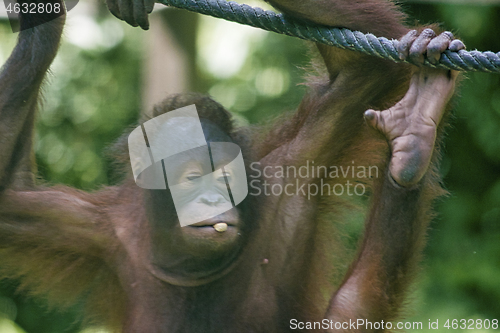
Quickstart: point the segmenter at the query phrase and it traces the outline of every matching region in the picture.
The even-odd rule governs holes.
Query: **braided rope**
[[[259,28],[270,31],[345,49],[357,51],[370,55],[399,62],[410,62],[400,60],[397,51],[398,41],[350,30],[343,28],[334,28],[326,26],[305,24],[288,16],[238,3],[224,0],[158,0],[162,4],[195,12]],[[439,63],[435,65],[425,60],[424,65],[435,68],[450,69],[461,71],[473,71],[495,73],[500,73],[500,53],[461,50],[457,52],[446,51],[442,55]]]

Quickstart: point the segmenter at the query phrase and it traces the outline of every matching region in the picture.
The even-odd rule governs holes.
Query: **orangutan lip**
[[[236,225],[232,222],[221,220],[206,220],[208,221],[204,221],[189,225],[191,227],[212,227],[217,224],[219,223],[223,223],[227,224],[228,227],[232,227]]]

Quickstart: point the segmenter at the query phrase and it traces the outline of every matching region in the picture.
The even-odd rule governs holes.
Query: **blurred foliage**
[[[96,43],[86,44],[85,48],[69,43],[63,43],[59,54],[52,67],[53,76],[46,85],[44,106],[40,113],[37,125],[36,152],[41,176],[53,182],[69,184],[84,189],[92,189],[108,182],[107,164],[100,158],[103,148],[120,135],[125,127],[135,121],[140,107],[140,48],[135,47],[139,42],[137,34],[129,34],[125,39],[122,25],[111,17],[98,24],[92,21],[71,27],[69,39],[71,41],[71,31],[78,29],[94,29]],[[114,40],[99,42],[99,36],[114,36]]]
[[[300,85],[304,71],[300,68],[308,65],[307,47],[299,41],[291,42],[290,38],[256,29],[237,25],[224,21],[215,21],[211,18],[202,18],[198,42],[200,53],[198,64],[200,82],[198,89],[204,90],[220,103],[234,114],[237,118],[245,123],[255,123],[277,115],[286,110],[294,110],[300,102],[306,88]]]
[[[500,75],[468,73],[462,82],[451,127],[448,131],[447,143],[442,168],[445,186],[450,190],[450,196],[438,204],[439,214],[432,226],[426,251],[425,269],[415,294],[417,315],[410,320],[421,320],[425,326],[429,319],[443,323],[447,319],[500,318],[500,153]],[[108,15],[99,15],[97,22],[85,17],[72,22],[75,33],[69,32],[53,67],[53,75],[45,89],[45,102],[37,126],[36,150],[41,176],[52,183],[63,183],[88,190],[110,183],[110,165],[102,156],[103,149],[119,136],[124,129],[134,122],[140,109],[142,32],[127,26]],[[305,42],[214,19],[202,17],[199,24],[198,39],[188,42],[196,46],[196,79],[192,88],[211,95],[229,109],[241,124],[255,123],[296,107],[306,89],[300,85],[308,60]],[[439,22],[460,35],[470,49],[500,51],[500,40],[496,34],[500,29],[500,7],[453,5],[404,5],[406,12],[423,23]],[[13,293],[15,282],[3,283],[0,297],[0,333],[23,332],[13,325],[13,319],[28,333],[81,332],[75,317],[78,307],[65,313],[46,311],[43,301],[33,300]],[[4,22],[0,27],[0,60],[4,61],[14,44],[14,36]],[[99,331],[86,329],[86,333]]]

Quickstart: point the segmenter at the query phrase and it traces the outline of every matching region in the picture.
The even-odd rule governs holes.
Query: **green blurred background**
[[[53,74],[45,88],[45,102],[38,118],[36,141],[36,153],[41,175],[51,183],[62,183],[86,190],[93,190],[115,181],[109,161],[103,158],[103,151],[129,126],[133,125],[140,110],[158,101],[157,95],[181,91],[197,91],[209,94],[233,112],[240,124],[252,124],[296,107],[305,89],[300,85],[308,57],[306,44],[299,40],[173,9],[155,11],[151,31],[143,32],[111,17],[101,2],[81,2],[75,9],[60,52],[52,68]],[[424,272],[414,295],[415,316],[409,320],[426,322],[439,319],[441,324],[447,319],[500,319],[500,75],[469,73],[463,81],[452,124],[448,133],[442,170],[445,185],[452,194],[438,205],[439,216],[433,222],[425,255]],[[439,22],[446,28],[458,33],[469,49],[500,51],[500,5],[481,5],[472,0],[469,5],[450,3],[403,3],[404,10],[422,23]],[[43,300],[35,300],[15,292],[16,281],[2,281],[0,287],[0,333],[55,333],[66,332],[105,333],[97,328],[84,330],[77,319],[78,305],[64,312],[48,310]],[[0,62],[4,62],[14,46],[16,35],[11,32],[8,22],[4,19],[0,23]],[[163,65],[172,72],[157,72]]]

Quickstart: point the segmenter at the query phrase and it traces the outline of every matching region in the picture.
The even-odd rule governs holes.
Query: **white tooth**
[[[221,233],[226,231],[228,227],[229,226],[225,223],[216,223],[218,224],[213,225],[213,227],[216,231]]]

